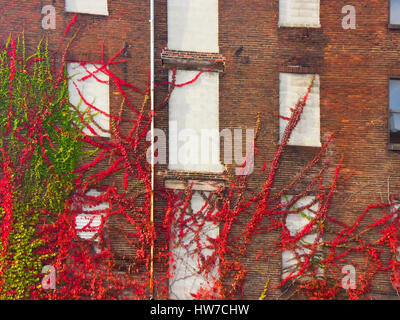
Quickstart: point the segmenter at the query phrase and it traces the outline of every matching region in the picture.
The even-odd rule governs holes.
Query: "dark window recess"
[[[390,0],[390,19],[389,26],[400,25],[400,0]]]
[[[389,125],[390,135],[389,139],[391,144],[400,144],[400,79],[390,79],[389,90]]]

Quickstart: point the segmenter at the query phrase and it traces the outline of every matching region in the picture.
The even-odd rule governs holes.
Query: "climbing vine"
[[[34,54],[27,58],[24,37],[16,39],[10,37],[0,55],[0,109],[1,137],[0,142],[2,173],[0,184],[2,192],[1,204],[0,279],[0,297],[29,298],[28,292],[38,285],[39,275],[44,262],[54,256],[54,252],[48,252],[40,250],[46,242],[38,236],[38,228],[47,212],[52,212],[53,217],[47,216],[49,224],[63,212],[65,202],[74,189],[73,180],[76,175],[72,172],[77,168],[79,156],[83,154],[80,130],[81,125],[77,113],[70,109],[68,101],[68,88],[65,81],[57,81],[49,55],[47,42],[40,42]],[[55,130],[55,126],[66,133],[62,134]]]
[[[249,175],[237,176],[226,166],[223,176],[224,183],[211,192],[199,192],[205,203],[200,209],[192,208],[191,201],[195,192],[189,182],[182,191],[171,191],[157,184],[155,195],[158,219],[154,225],[150,218],[152,185],[150,164],[146,161],[147,142],[146,137],[153,116],[157,119],[158,110],[166,106],[174,88],[192,84],[202,75],[201,71],[191,82],[176,84],[174,69],[172,81],[158,84],[169,86],[169,92],[153,114],[149,109],[150,88],[140,89],[120,78],[112,72],[111,66],[127,61],[120,57],[124,48],[106,61],[103,46],[98,68],[76,81],[92,78],[102,82],[97,75],[105,74],[122,96],[118,114],[106,114],[77,90],[81,100],[79,107],[71,105],[65,59],[70,44],[76,35],[69,38],[77,18],[73,16],[61,41],[60,50],[56,55],[49,54],[47,41],[40,41],[33,55],[27,56],[23,37],[8,39],[0,54],[0,162],[1,166],[0,195],[0,299],[149,299],[149,272],[152,258],[159,267],[153,275],[157,298],[168,298],[170,285],[177,271],[176,258],[171,250],[172,244],[190,252],[196,266],[190,270],[205,279],[203,285],[190,294],[193,298],[232,299],[243,297],[248,273],[246,262],[250,259],[249,248],[254,240],[269,233],[278,235],[273,247],[259,247],[254,261],[262,261],[267,264],[271,258],[291,251],[293,258],[292,267],[276,285],[266,277],[264,290],[259,292],[260,300],[268,299],[274,291],[290,289],[311,299],[359,299],[368,297],[373,279],[380,272],[387,274],[397,293],[400,287],[399,234],[399,216],[397,202],[370,204],[350,226],[332,217],[329,210],[333,197],[341,181],[342,160],[328,157],[326,152],[334,136],[329,137],[311,162],[282,188],[277,188],[275,181],[289,140],[300,119],[313,83],[293,108],[281,141],[270,164],[265,163],[261,173],[266,179],[259,190],[249,189]],[[354,288],[343,288],[341,271],[344,264],[358,265],[358,277]],[[98,136],[95,116],[99,112],[110,118],[110,140]],[[53,265],[56,271],[56,288],[43,288],[42,270],[45,265]],[[301,215],[306,221],[303,228],[293,235],[286,223],[289,215]],[[121,257],[115,253],[113,238],[116,234],[129,245],[130,257]],[[91,218],[81,230],[76,229],[77,219],[90,208]],[[262,125],[260,115],[256,120],[255,156]],[[362,222],[371,213],[380,214],[374,223],[365,226]],[[298,201],[311,194],[314,200],[305,205],[298,205]],[[125,109],[136,115],[134,119],[122,118]],[[218,233],[211,236],[204,230],[218,226]],[[374,240],[364,236],[372,233],[380,236]],[[92,236],[82,239],[82,232],[92,232]],[[155,253],[152,257],[150,248],[155,242]],[[382,252],[389,252],[390,258],[385,260]],[[101,220],[97,225],[92,224],[96,218]]]

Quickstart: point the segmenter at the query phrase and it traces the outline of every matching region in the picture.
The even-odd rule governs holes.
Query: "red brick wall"
[[[255,128],[256,114],[261,111],[262,128],[258,143],[261,147],[255,165],[255,173],[251,178],[251,187],[260,186],[264,177],[260,173],[265,159],[270,160],[278,143],[279,131],[279,72],[319,73],[321,86],[321,139],[325,140],[330,133],[336,132],[330,155],[336,161],[339,155],[344,155],[343,170],[344,175],[354,172],[352,178],[340,184],[331,209],[332,214],[348,223],[355,220],[365,207],[378,199],[387,200],[388,194],[400,197],[400,153],[387,150],[388,128],[388,79],[390,75],[400,76],[400,30],[388,29],[389,1],[356,0],[351,3],[357,9],[357,29],[344,31],[341,24],[343,2],[321,0],[320,18],[322,27],[318,29],[296,28],[278,28],[278,0],[251,0],[235,1],[219,1],[219,34],[220,52],[226,59],[225,73],[220,74],[220,128]],[[149,1],[135,1],[113,0],[109,2],[109,17],[80,15],[78,22],[81,29],[79,35],[72,45],[69,60],[99,61],[101,51],[100,44],[105,41],[106,57],[110,57],[127,42],[130,61],[117,67],[116,71],[126,80],[143,87],[149,70]],[[51,49],[56,50],[58,42],[73,14],[64,12],[64,1],[31,1],[23,0],[16,2],[0,0],[0,38],[3,42],[11,31],[15,35],[24,30],[28,46],[33,47],[42,36],[48,35]],[[280,234],[272,233],[267,236],[256,237],[252,243],[247,264],[249,270],[245,293],[245,298],[254,299],[259,297],[267,278],[271,278],[271,285],[278,284],[281,273],[281,260],[279,256],[267,262],[259,261],[255,263],[255,257],[260,247],[271,247]],[[162,67],[161,52],[167,45],[167,0],[156,0],[156,81],[167,81],[167,70]],[[277,187],[283,184],[317,153],[317,148],[288,147],[279,174]],[[47,4],[53,4],[57,11],[57,30],[44,31],[41,27],[41,8]],[[394,295],[391,284],[385,277],[379,276],[372,290],[377,295]],[[159,113],[156,127],[167,130],[168,112],[166,107]],[[111,87],[111,110],[118,110],[121,99]],[[165,96],[166,88],[161,88],[155,93],[158,103]],[[122,253],[127,249],[122,242],[117,247]],[[125,117],[134,117],[127,110]],[[166,170],[165,166],[160,166],[160,172]],[[376,219],[380,212],[374,212]]]
[[[355,220],[365,207],[379,198],[387,200],[387,184],[389,179],[390,194],[399,196],[399,176],[400,154],[387,150],[388,82],[389,75],[399,75],[399,54],[396,49],[400,34],[398,30],[387,30],[389,1],[353,1],[357,14],[357,28],[353,30],[343,30],[341,21],[344,15],[340,12],[345,3],[321,0],[320,12],[321,28],[277,28],[279,0],[272,1],[220,2],[220,52],[227,58],[225,74],[221,78],[220,104],[222,128],[235,126],[252,127],[257,111],[262,113],[262,132],[259,143],[263,147],[256,163],[256,171],[262,167],[262,159],[271,159],[278,141],[279,127],[277,115],[279,111],[279,72],[303,72],[320,74],[321,124],[321,139],[325,140],[330,133],[336,132],[331,151],[344,156],[343,174],[354,171],[353,177],[344,184],[340,184],[331,209],[331,213],[349,223]],[[269,273],[275,284],[280,274],[280,260],[276,259],[268,264],[258,263],[249,265],[250,269],[247,296],[256,299]],[[289,147],[279,173],[279,186],[294,175],[315,153],[317,148]],[[372,291],[377,294],[393,294],[392,286],[380,276]],[[264,238],[259,237],[260,246],[277,239],[272,236]],[[256,185],[262,181],[259,175],[252,178]],[[234,53],[243,46],[240,56]],[[300,66],[299,71],[291,66]]]

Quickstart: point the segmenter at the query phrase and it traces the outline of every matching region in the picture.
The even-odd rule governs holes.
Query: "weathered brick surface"
[[[197,52],[185,51],[169,50],[167,48],[162,51],[161,56],[163,66],[171,69],[175,67],[176,69],[191,70],[209,70],[215,72],[220,72],[224,71],[225,61],[226,60],[222,55],[217,53]]]
[[[344,31],[341,24],[343,3],[329,0],[321,0],[321,28],[278,28],[278,0],[251,0],[235,1],[219,1],[219,36],[220,52],[226,59],[225,72],[220,75],[220,128],[255,128],[257,112],[261,113],[262,125],[259,139],[260,151],[255,164],[255,174],[251,178],[251,188],[259,187],[265,177],[259,174],[265,159],[271,160],[279,138],[279,72],[319,73],[320,77],[321,115],[321,140],[323,141],[334,131],[335,137],[329,154],[336,162],[339,155],[344,155],[343,176],[354,173],[350,180],[341,180],[331,208],[332,214],[347,223],[353,222],[367,205],[380,199],[387,200],[389,196],[400,197],[400,153],[388,150],[388,80],[390,76],[400,76],[400,30],[388,29],[389,1],[357,0],[352,2],[357,11],[357,29]],[[143,89],[149,68],[149,1],[139,0],[133,1],[113,0],[109,3],[109,17],[79,15],[78,23],[81,29],[79,35],[73,44],[68,59],[95,62],[100,59],[101,43],[105,42],[106,56],[108,59],[126,43],[130,61],[115,67],[115,72]],[[23,0],[15,2],[0,0],[0,38],[3,42],[11,31],[15,35],[24,30],[28,46],[33,47],[42,36],[48,36],[51,50],[57,50],[57,44],[72,14],[64,12],[64,1],[31,1]],[[279,255],[266,262],[261,259],[255,263],[255,257],[260,247],[272,248],[280,234],[272,233],[267,236],[256,236],[251,245],[247,265],[249,270],[247,283],[245,287],[245,298],[258,298],[267,279],[271,277],[271,285],[277,285],[281,275],[281,261]],[[168,70],[162,68],[161,51],[167,47],[167,0],[156,0],[156,81],[167,81]],[[279,172],[277,187],[284,184],[317,152],[317,148],[289,147]],[[57,30],[41,30],[41,8],[47,4],[53,4],[57,10]],[[379,275],[372,291],[377,295],[395,295],[387,276]],[[156,127],[167,130],[168,110],[165,108],[159,112]],[[111,111],[119,110],[121,97],[115,88],[111,88]],[[157,103],[165,96],[166,88],[159,88],[156,93]],[[130,252],[121,240],[117,246],[119,253]],[[160,166],[158,178],[161,183],[166,166]],[[378,218],[380,212],[376,211],[368,219]],[[124,117],[135,116],[126,110]],[[161,212],[162,203],[158,201],[157,207]]]

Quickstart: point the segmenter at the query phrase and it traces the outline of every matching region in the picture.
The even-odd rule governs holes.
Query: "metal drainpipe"
[[[155,229],[154,228],[154,197],[155,167],[154,150],[154,113],[154,0],[150,0],[150,61],[150,87],[151,119],[152,119],[151,124],[151,184],[150,207],[150,216],[151,230]],[[150,299],[154,299],[154,239],[152,238],[151,246],[150,251],[150,276],[149,283]]]

